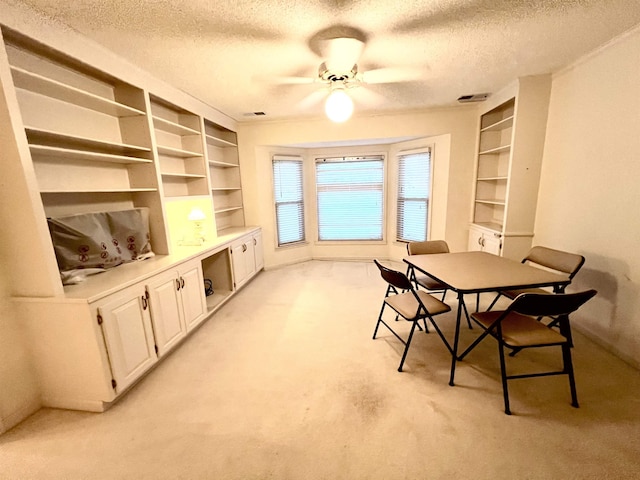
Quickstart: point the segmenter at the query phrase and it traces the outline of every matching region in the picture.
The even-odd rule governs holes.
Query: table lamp
[[[206,216],[202,210],[198,208],[193,208],[188,215],[187,219],[192,223],[193,229],[192,238],[186,239],[181,242],[182,245],[189,245],[198,246],[203,244],[205,240],[203,232],[203,221],[206,220]]]

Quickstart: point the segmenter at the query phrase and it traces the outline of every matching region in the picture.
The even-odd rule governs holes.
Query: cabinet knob
[[[175,279],[176,286],[176,290],[179,291],[181,287],[180,280],[181,279]]]
[[[180,277],[180,288],[184,288],[185,284],[185,281],[183,277]]]
[[[141,296],[143,310],[146,310],[148,306],[148,301],[146,297],[146,295],[142,295],[144,296]]]

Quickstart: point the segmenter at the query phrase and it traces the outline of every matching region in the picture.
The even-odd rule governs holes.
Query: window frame
[[[433,146],[426,146],[420,148],[402,151],[396,155],[397,161],[396,199],[395,238],[395,242],[405,243],[430,239],[431,228],[433,191],[434,151]],[[401,232],[401,204],[409,198],[420,199],[425,197],[407,197],[401,196],[402,188],[401,182],[403,178],[401,174],[402,164],[403,158],[413,156],[424,155],[429,154],[427,194],[425,199],[426,207],[425,230],[425,239],[402,238],[406,235],[406,232]]]
[[[386,176],[387,160],[387,155],[383,152],[373,152],[365,154],[355,155],[333,156],[323,157],[317,156],[314,161],[314,180],[316,192],[315,198],[316,206],[316,240],[319,244],[328,245],[333,244],[337,245],[352,244],[381,244],[386,242],[386,213],[387,207],[386,194],[387,180]],[[333,163],[356,162],[363,162],[365,161],[375,161],[380,162],[381,170],[380,195],[380,221],[381,233],[380,238],[343,239],[337,238],[321,238],[321,214],[319,197],[321,185],[318,184],[318,164],[329,162]]]
[[[273,154],[272,157],[271,167],[272,179],[272,192],[275,232],[275,242],[276,248],[284,248],[301,245],[307,243],[305,205],[305,190],[304,185],[305,181],[304,172],[304,161],[302,156],[294,155]],[[276,189],[276,164],[280,162],[294,163],[299,164],[300,182],[300,196],[299,200],[293,201],[278,201]],[[299,213],[300,224],[298,225],[301,238],[296,240],[282,243],[280,241],[280,225],[278,211],[278,206],[285,204],[300,204]]]

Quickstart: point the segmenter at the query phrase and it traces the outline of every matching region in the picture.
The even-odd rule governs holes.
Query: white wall
[[[2,271],[0,271],[0,434],[9,429],[40,408],[41,402],[38,388],[20,325],[13,311],[12,306],[7,295],[1,292],[7,292],[6,284],[11,281],[10,276],[5,279]]]
[[[594,287],[599,294],[580,311],[573,325],[587,332],[635,365],[640,365],[640,98],[638,91],[640,79],[640,27],[553,77],[553,81],[536,221],[534,244],[576,252],[586,256],[586,263],[575,279],[569,291]]]
[[[305,157],[305,191],[307,218],[315,218],[314,205],[313,160],[316,154],[341,151],[350,154],[369,152],[381,152],[387,154],[387,199],[394,199],[397,170],[395,155],[401,150],[430,145],[434,150],[434,175],[432,237],[446,239],[453,251],[466,250],[477,118],[477,106],[463,106],[453,108],[385,115],[356,115],[344,124],[334,124],[323,118],[299,120],[252,123],[241,123],[238,130],[239,146],[246,220],[247,224],[263,226],[265,262],[267,268],[313,258],[371,258],[375,257],[401,259],[406,249],[393,241],[395,213],[387,211],[386,242],[340,246],[315,243],[316,233],[313,223],[308,229],[308,245],[276,249],[275,220],[272,189],[271,158],[273,154],[299,154]],[[420,138],[417,140],[365,147],[350,147],[336,150],[301,148],[303,144],[358,141],[366,145],[366,139],[385,139],[402,137]]]

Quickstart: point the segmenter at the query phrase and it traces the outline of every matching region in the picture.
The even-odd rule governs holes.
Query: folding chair
[[[580,255],[553,249],[541,246],[536,246],[530,250],[521,263],[524,263],[545,268],[560,273],[567,274],[571,281],[585,262],[585,257]],[[500,297],[504,296],[512,300],[522,293],[530,293],[551,294],[552,292],[539,288],[532,288],[528,289],[524,289],[500,291],[487,309],[491,310]],[[551,317],[548,326],[557,326],[558,320]],[[564,292],[566,285],[560,289],[553,293],[560,293]],[[520,350],[516,349],[509,354],[513,356]],[[573,344],[572,338],[568,336],[569,344]]]
[[[415,289],[413,284],[405,274],[381,265],[378,260],[373,260],[380,271],[382,277],[387,283],[386,293],[375,328],[373,335],[375,340],[380,324],[385,325],[395,337],[403,343],[405,348],[397,371],[401,371],[407,355],[414,332],[418,322],[422,319],[426,329],[428,319],[451,353],[453,352],[452,348],[433,319],[433,317],[451,310],[449,306],[426,292]],[[387,306],[394,310],[397,315],[412,323],[408,337],[405,341],[383,318],[384,311]]]
[[[487,336],[495,338],[498,343],[505,412],[511,415],[507,381],[513,379],[557,375],[568,375],[572,401],[571,405],[578,408],[578,402],[571,356],[569,315],[579,308],[596,294],[596,290],[588,290],[578,293],[549,295],[548,293],[522,293],[503,311],[489,311],[472,313],[471,317],[484,331],[457,359],[462,360],[471,350]],[[515,375],[508,375],[506,371],[505,348],[518,350],[551,346],[560,346],[562,350],[563,368],[559,370]],[[559,332],[539,321],[539,317],[553,317],[558,319]]]
[[[580,255],[552,249],[541,246],[536,246],[531,249],[521,262],[523,263],[541,267],[560,273],[567,274],[571,281],[585,262],[585,257]],[[487,310],[492,308],[500,297],[504,296],[512,300],[522,293],[538,293],[545,294],[552,293],[540,288],[535,288],[531,289],[525,289],[500,291]],[[566,287],[555,293],[562,293]]]
[[[408,255],[448,253],[450,252],[448,245],[444,240],[432,240],[430,241],[415,241],[407,243],[407,249]],[[432,293],[441,291],[443,294],[441,300],[444,302],[447,290],[447,286],[426,275],[416,275],[415,271],[410,265],[407,274],[417,290],[420,286]]]

